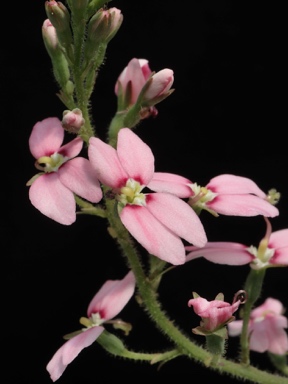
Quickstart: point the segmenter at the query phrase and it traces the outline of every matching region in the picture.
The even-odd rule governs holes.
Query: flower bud
[[[58,39],[55,27],[54,27],[49,19],[47,19],[43,22],[42,29],[42,35],[45,47],[51,59],[53,68],[53,73],[56,80],[62,89],[66,92],[67,84],[71,83],[70,78],[70,72],[68,63]]]
[[[77,134],[82,126],[84,125],[85,121],[82,114],[81,110],[77,108],[76,108],[71,111],[70,110],[66,110],[63,112],[62,125],[65,130],[71,133],[75,133]]]
[[[150,105],[154,105],[162,100],[171,94],[171,87],[174,81],[174,72],[170,69],[166,68],[156,73],[152,76],[150,81],[147,82],[148,85],[143,94],[143,101],[148,103]]]
[[[56,30],[57,35],[60,43],[65,50],[69,58],[72,59],[73,57],[73,51],[72,47],[73,41],[71,28],[70,23],[70,15],[68,9],[61,2],[57,2],[53,0],[45,2],[45,8],[47,16]]]

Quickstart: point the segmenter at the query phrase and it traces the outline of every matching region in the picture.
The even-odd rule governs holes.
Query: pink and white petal
[[[32,155],[37,159],[43,156],[49,156],[53,153],[58,151],[63,141],[64,137],[64,130],[62,126],[61,122],[58,118],[54,117],[50,117],[36,123],[33,127],[31,134],[29,138],[29,147]]]
[[[288,247],[288,229],[283,229],[274,232],[273,231],[269,239],[269,245],[268,243],[269,248],[278,249],[276,248]]]
[[[62,183],[68,188],[76,194],[85,199],[93,203],[99,202],[102,198],[102,192],[99,181],[96,176],[95,172],[91,164],[87,159],[81,157],[77,157],[65,163],[58,171],[59,177]]]
[[[270,264],[288,266],[288,246],[287,246],[275,250],[275,252],[271,259],[269,261]]]
[[[185,264],[185,251],[184,246],[180,238],[173,233],[153,216],[146,207],[134,205],[127,205],[121,210],[120,217],[123,224],[131,234],[149,253],[165,261],[174,265]]]
[[[207,203],[206,202],[207,207],[215,211],[220,214],[226,215],[251,217],[252,216],[262,215],[268,217],[274,217],[279,215],[279,210],[274,206],[268,202],[268,201],[253,195],[218,195],[215,199]]]
[[[76,219],[76,205],[73,193],[65,186],[60,181],[56,173],[51,173],[42,175],[35,180],[30,187],[29,192],[29,197],[33,206],[46,216],[60,223],[60,224],[69,225],[73,223]]]
[[[241,334],[243,325],[243,321],[241,320],[234,320],[227,325],[228,329],[229,336],[233,337]]]
[[[102,319],[109,320],[117,316],[120,312],[126,305],[134,293],[135,289],[135,278],[133,272],[129,271],[125,277],[121,280],[114,280],[116,281],[109,280],[105,282],[98,292],[93,298],[90,303],[87,312],[89,318],[92,313],[100,313]]]
[[[258,318],[262,318],[264,313],[270,313],[270,312],[276,315],[281,315],[283,311],[283,305],[279,300],[272,298],[267,298],[262,305],[259,306],[253,309],[251,313],[251,318],[254,319]]]
[[[262,353],[269,350],[269,341],[267,335],[267,324],[265,320],[254,324],[252,329],[248,330],[251,331],[250,338],[250,349],[254,351]]]
[[[79,136],[68,143],[64,145],[60,148],[58,152],[62,155],[68,158],[72,158],[78,155],[82,149],[83,145],[83,141]]]
[[[186,258],[186,262],[193,260],[200,257],[204,257],[207,260],[214,263],[228,265],[243,265],[248,264],[253,261],[254,257],[247,251],[239,249],[234,249],[236,250],[224,248],[213,248],[204,246],[206,247],[196,249],[187,254]]]
[[[88,156],[92,166],[96,173],[97,178],[105,185],[113,188],[117,188],[121,187],[126,184],[126,182],[129,177],[121,165],[116,151],[111,145],[107,144],[98,138],[93,137],[89,139]]]
[[[275,328],[269,339],[270,343],[269,344],[269,352],[276,354],[283,355],[287,354],[288,348],[288,343],[287,334],[284,329],[280,328]]]
[[[207,242],[205,246],[206,247],[204,247],[200,249],[209,248],[214,248],[212,249],[218,248],[230,250],[243,250],[247,249],[247,246],[240,243],[230,242]],[[188,251],[193,251],[198,249],[198,247],[192,245],[188,245],[184,247]]]
[[[78,355],[83,349],[91,345],[100,335],[104,330],[103,326],[98,326],[90,328],[69,340],[63,345],[57,351],[47,365],[46,368],[49,373],[52,380],[54,382],[60,378],[66,368]]]
[[[201,247],[205,245],[207,241],[206,234],[203,225],[195,211],[185,202],[174,195],[166,193],[153,193],[146,195],[146,205],[148,210],[165,226],[178,236],[195,245]]]
[[[234,175],[232,174],[222,174],[211,179],[206,187],[212,191],[219,194],[235,194],[237,195],[242,194],[246,194],[250,193],[260,197],[264,199],[266,195],[257,185],[254,181],[248,178]]]
[[[150,189],[156,192],[162,192],[171,193],[181,198],[187,198],[191,196],[192,192],[191,188],[189,186],[192,182],[184,177],[175,174],[167,173],[155,172],[152,179],[147,186]]]
[[[131,179],[132,178],[140,182],[141,185],[147,185],[153,177],[154,171],[154,156],[149,146],[141,140],[139,136],[132,131],[131,129],[127,128],[122,128],[118,134],[117,148],[117,152],[121,164]]]

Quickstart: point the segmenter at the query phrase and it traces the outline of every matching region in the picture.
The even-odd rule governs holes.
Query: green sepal
[[[120,356],[124,355],[124,353],[126,349],[122,341],[117,337],[115,335],[110,333],[105,330],[101,333],[101,334],[97,339],[96,341],[107,351],[113,355]]]

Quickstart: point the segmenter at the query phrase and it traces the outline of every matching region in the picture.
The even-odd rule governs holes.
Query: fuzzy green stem
[[[240,339],[241,347],[241,362],[245,365],[249,365],[250,361],[249,336],[249,332],[248,328],[249,324],[250,314],[255,302],[260,297],[266,270],[267,269],[255,270],[251,269],[249,274],[245,283],[244,289],[247,294],[247,300],[244,306],[243,311],[243,320],[242,331]]]

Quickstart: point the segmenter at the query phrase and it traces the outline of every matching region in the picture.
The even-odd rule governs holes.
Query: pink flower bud
[[[50,48],[51,49],[55,49],[57,48],[59,44],[57,35],[55,27],[54,27],[49,19],[46,19],[43,24],[42,27],[42,35],[46,46]]]
[[[81,110],[77,108],[76,108],[71,111],[70,110],[66,110],[63,112],[62,125],[66,131],[68,131],[72,133],[78,133],[81,127],[84,125],[85,121],[82,114]]]
[[[152,76],[152,80],[148,88],[144,94],[143,99],[144,100],[151,101],[163,96],[164,95],[166,95],[169,91],[174,81],[174,72],[170,69],[166,68],[158,72]]]

